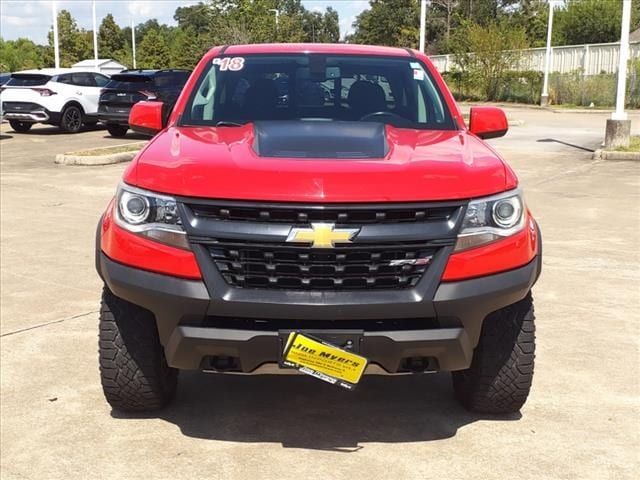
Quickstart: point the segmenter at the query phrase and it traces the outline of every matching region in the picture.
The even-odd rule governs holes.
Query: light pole
[[[93,29],[93,36],[94,58],[94,68],[98,71],[98,39],[97,41],[98,35],[97,31],[96,10],[96,4],[95,0],[93,0],[92,5]]]
[[[421,0],[420,13],[420,30],[419,45],[419,49],[423,54],[425,50],[425,41],[426,19],[426,0]]]
[[[276,33],[278,30],[279,19],[279,15],[280,11],[277,9],[269,9],[270,12],[274,12],[275,14],[275,19]]]
[[[131,20],[131,25],[132,45],[132,53],[133,69],[136,69],[136,46],[135,31],[135,27],[133,17]]]
[[[552,38],[553,18],[555,3],[553,0],[549,0],[549,4],[548,27],[545,60],[544,72],[543,91],[541,95],[541,106],[545,106],[548,105],[548,83],[551,59],[551,42]]]
[[[56,1],[52,1],[53,30],[54,52],[55,68],[60,68],[59,44],[58,37],[57,9]]]
[[[631,0],[623,0],[623,7],[621,29],[621,35],[619,51],[619,64],[617,78],[616,109],[606,123],[605,144],[605,149],[612,149],[620,147],[625,147],[629,145],[631,123],[625,111],[626,79],[627,69],[627,65],[629,54],[629,37],[631,10]]]

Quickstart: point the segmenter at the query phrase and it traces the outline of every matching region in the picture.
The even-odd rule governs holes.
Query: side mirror
[[[163,113],[164,107],[163,102],[151,101],[140,101],[131,108],[128,121],[130,127],[133,131],[144,134],[154,135],[166,126],[166,120]]]
[[[504,112],[501,108],[485,106],[486,107],[472,107],[470,111],[469,131],[482,139],[489,139],[504,136],[508,130],[508,122]]]

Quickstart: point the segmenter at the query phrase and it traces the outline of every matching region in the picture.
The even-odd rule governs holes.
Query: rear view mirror
[[[132,130],[139,133],[150,135],[154,135],[166,126],[166,121],[163,113],[164,107],[163,102],[151,101],[142,101],[133,105],[129,115],[129,125]]]
[[[505,135],[508,130],[508,122],[504,112],[501,108],[485,106],[486,107],[472,107],[470,111],[469,131],[482,139],[487,139],[500,137]]]

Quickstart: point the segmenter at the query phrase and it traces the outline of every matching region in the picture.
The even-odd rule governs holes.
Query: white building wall
[[[615,73],[618,67],[619,43],[607,43],[603,44],[595,44],[553,47],[552,51],[551,72],[568,73],[578,70],[584,70],[585,75],[592,75],[602,73]],[[523,50],[523,57],[519,69],[544,71],[545,47],[538,48]],[[435,55],[429,57],[435,66],[441,73],[453,70],[455,66],[455,55]],[[640,42],[632,42],[630,46],[630,59],[640,58]]]

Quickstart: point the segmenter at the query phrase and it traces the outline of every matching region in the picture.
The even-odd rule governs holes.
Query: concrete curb
[[[69,153],[57,154],[54,161],[56,164],[86,166],[95,166],[115,164],[131,161],[143,147],[145,144],[140,144],[140,150],[101,155],[89,155],[85,156]],[[92,149],[94,151],[109,149],[121,146],[132,145],[130,144],[124,144],[107,147]]]
[[[629,152],[613,151],[609,151],[598,149],[593,154],[593,159],[609,160],[620,161],[640,161],[640,152]]]

